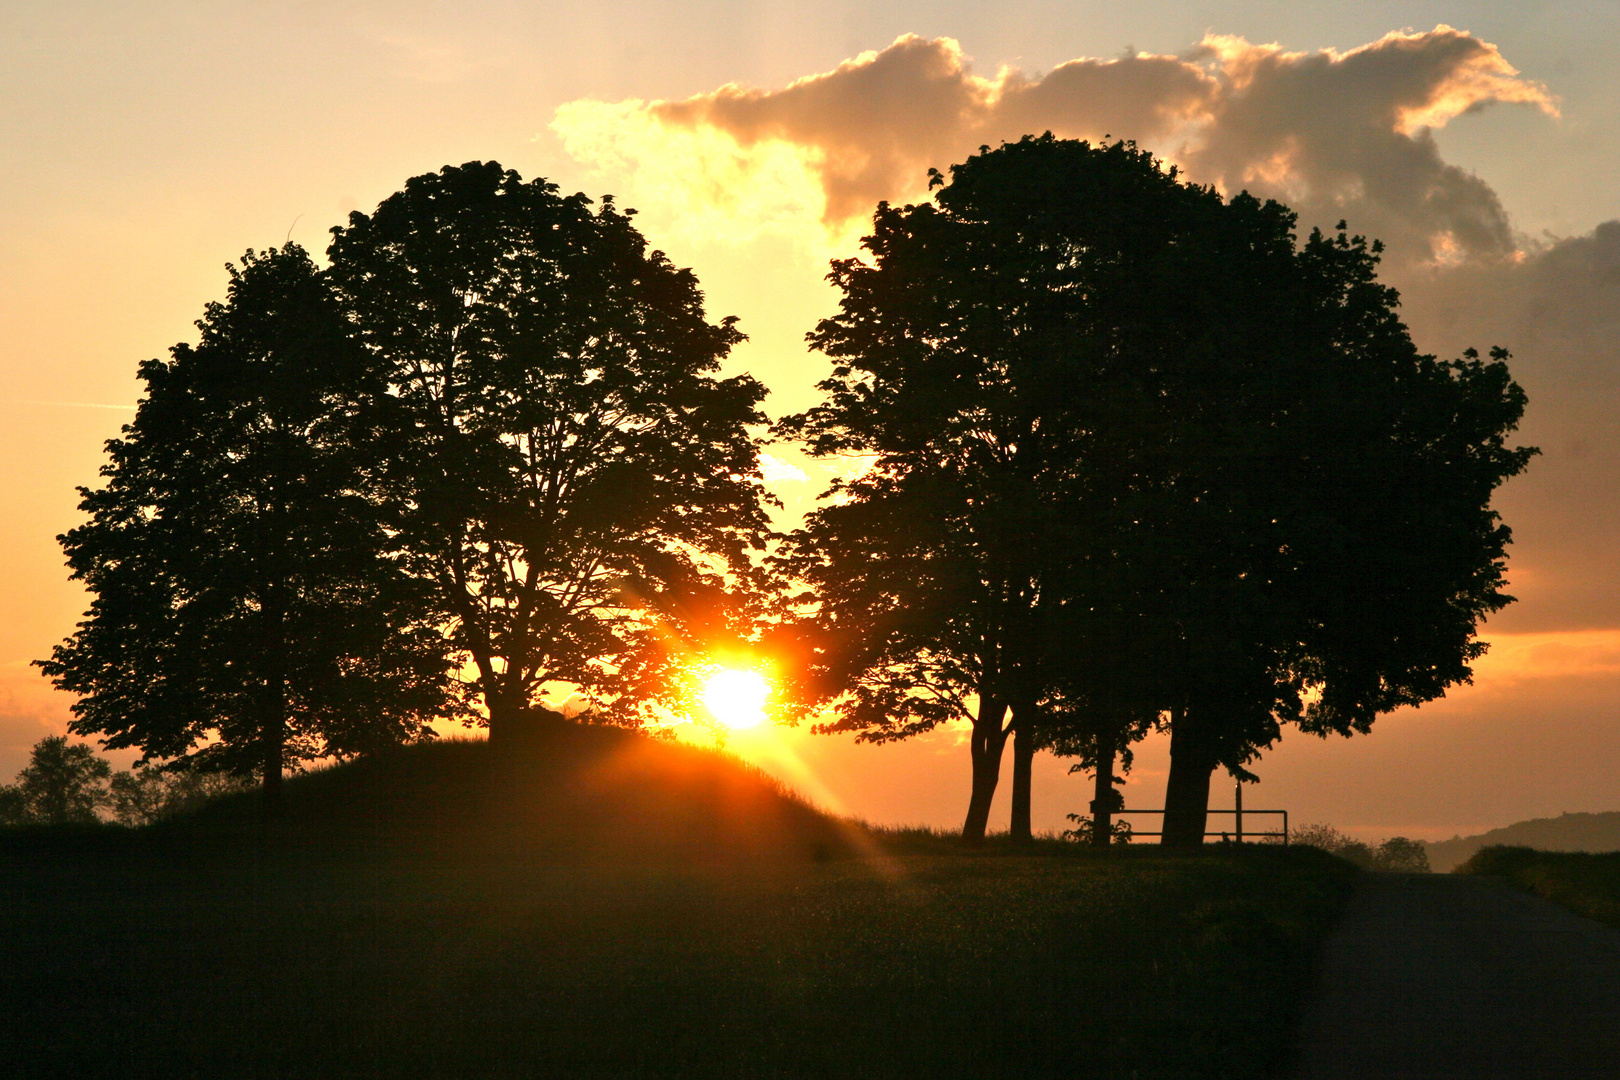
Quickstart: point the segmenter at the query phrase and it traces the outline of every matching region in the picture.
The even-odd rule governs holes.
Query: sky
[[[1516,539],[1509,565],[1515,603],[1482,629],[1491,646],[1471,686],[1380,720],[1371,735],[1325,741],[1290,731],[1261,761],[1246,806],[1271,806],[1372,839],[1398,834],[1435,840],[1561,811],[1620,810],[1620,190],[1620,5],[1597,3],[1033,2],[819,3],[175,2],[51,4],[10,0],[0,13],[0,781],[15,773],[39,737],[64,730],[69,702],[28,666],[74,629],[88,598],[66,575],[55,536],[78,523],[76,486],[95,483],[105,443],[134,414],[137,364],[195,336],[194,319],[225,290],[225,263],[292,238],[319,254],[333,225],[442,165],[486,159],[639,209],[641,230],[704,283],[711,318],[737,314],[750,338],[730,359],[773,389],[766,409],[778,416],[811,404],[826,361],[806,351],[802,336],[837,303],[824,278],[828,258],[853,255],[874,203],[926,198],[926,172],[1027,132],[1134,138],[1200,182],[1281,199],[1299,211],[1301,229],[1348,224],[1389,244],[1382,277],[1397,287],[1419,348],[1447,357],[1502,344],[1531,400],[1520,440],[1543,452],[1496,500]],[[967,800],[967,749],[955,731],[878,749],[801,731],[738,733],[731,746],[830,807],[887,823],[958,825]],[[1062,761],[1041,759],[1035,781],[1035,826],[1059,830],[1088,797]],[[811,504],[831,469],[779,445],[770,474],[791,512]],[[1142,745],[1126,796],[1131,806],[1161,806],[1167,756],[1160,738]],[[1230,806],[1230,789],[1218,781],[1212,806]]]

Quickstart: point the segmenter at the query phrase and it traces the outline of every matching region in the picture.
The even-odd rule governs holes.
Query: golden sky
[[[1523,438],[1545,452],[1498,500],[1518,539],[1511,564],[1517,603],[1486,629],[1494,647],[1475,683],[1443,701],[1381,720],[1372,736],[1325,742],[1291,733],[1260,763],[1261,787],[1247,799],[1377,837],[1397,832],[1434,838],[1565,810],[1620,810],[1620,220],[1620,80],[1610,59],[1620,41],[1620,8],[1610,3],[1046,3],[391,3],[7,3],[0,19],[0,560],[0,781],[15,773],[33,742],[65,724],[67,703],[27,666],[71,630],[87,601],[66,578],[54,537],[77,522],[75,485],[94,483],[103,441],[133,414],[136,363],[192,336],[204,303],[222,295],[225,262],[290,237],[319,253],[329,227],[442,164],[488,159],[641,209],[642,231],[703,281],[714,317],[735,313],[751,339],[732,360],[771,386],[774,415],[805,406],[824,367],[801,340],[836,301],[822,280],[829,256],[850,254],[874,201],[921,198],[927,170],[1028,131],[1135,138],[1206,182],[1283,198],[1301,212],[1301,226],[1349,224],[1391,244],[1384,276],[1401,289],[1419,346],[1441,354],[1505,344],[1531,401]],[[817,797],[877,820],[955,825],[965,805],[966,753],[951,733],[881,750],[801,734],[738,736],[734,745]],[[1086,798],[1060,762],[1043,762],[1036,789],[1036,827],[1057,828]],[[828,470],[780,447],[776,487],[795,506],[816,493]],[[1163,745],[1144,745],[1128,800],[1156,806],[1163,790]]]

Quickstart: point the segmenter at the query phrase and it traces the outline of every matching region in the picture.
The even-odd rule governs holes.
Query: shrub
[[[1421,842],[1402,837],[1393,837],[1386,840],[1375,849],[1367,843],[1352,839],[1331,826],[1321,823],[1304,825],[1291,832],[1291,843],[1314,847],[1349,861],[1363,870],[1389,872],[1422,873],[1430,872],[1426,848]]]

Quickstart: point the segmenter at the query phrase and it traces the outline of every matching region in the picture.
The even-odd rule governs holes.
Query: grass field
[[[639,773],[641,840],[621,844],[599,829],[586,846],[559,841],[555,800],[539,797],[535,843],[524,845],[511,793],[485,793],[507,821],[499,844],[473,841],[474,818],[447,832],[420,823],[408,836],[377,825],[390,803],[383,774],[343,773],[289,785],[286,819],[303,823],[296,835],[245,831],[252,799],[153,832],[17,833],[0,840],[0,1059],[8,1076],[121,1077],[1266,1077],[1282,1072],[1313,948],[1337,914],[1355,871],[1312,849],[1246,848],[1171,859],[1146,848],[1097,855],[1054,842],[1016,850],[996,843],[969,852],[938,836],[863,832],[812,814],[761,778],[724,762],[707,776],[727,789],[709,801],[777,816],[770,828],[729,827],[682,848],[693,820],[658,827],[660,788]],[[484,767],[478,751],[461,750],[440,777]],[[714,784],[688,778],[663,793],[684,800]],[[421,798],[429,809],[457,796],[449,780]],[[435,750],[389,768],[433,772]],[[366,813],[355,814],[344,789],[366,792]],[[324,806],[332,828],[311,832],[315,806]],[[683,758],[694,777],[709,768],[701,758]]]
[[[1620,852],[1598,854],[1542,851],[1529,848],[1496,846],[1482,849],[1453,872],[1502,877],[1519,886],[1560,904],[1584,916],[1620,927]]]

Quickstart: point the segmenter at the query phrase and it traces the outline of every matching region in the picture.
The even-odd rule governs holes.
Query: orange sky
[[[135,364],[194,334],[191,322],[224,288],[223,262],[290,236],[316,251],[348,209],[368,209],[416,172],[486,158],[642,209],[642,230],[704,282],[712,316],[738,314],[751,338],[733,360],[771,386],[774,415],[807,405],[824,364],[804,351],[802,336],[836,301],[822,280],[827,257],[848,253],[874,200],[919,198],[927,169],[961,160],[978,145],[1048,127],[1067,136],[1131,136],[1185,166],[1195,179],[1285,198],[1308,224],[1350,223],[1391,243],[1385,277],[1401,288],[1419,345],[1442,354],[1503,343],[1532,399],[1523,438],[1545,452],[1499,499],[1517,538],[1511,576],[1520,602],[1494,621],[1476,683],[1424,708],[1383,719],[1370,737],[1324,742],[1291,733],[1260,763],[1261,787],[1247,799],[1376,837],[1397,833],[1435,838],[1563,810],[1620,810],[1620,419],[1620,222],[1620,191],[1605,181],[1620,164],[1620,85],[1609,59],[1620,40],[1620,12],[1598,3],[1527,12],[1521,4],[1226,5],[1219,19],[1196,3],[1022,3],[985,10],[965,4],[653,4],[383,3],[74,5],[8,4],[0,14],[5,135],[0,149],[0,558],[0,780],[16,771],[33,741],[65,724],[67,704],[27,666],[72,629],[86,599],[65,577],[54,535],[77,523],[75,485],[94,482],[103,442],[133,413]],[[966,751],[949,731],[902,747],[870,748],[801,733],[738,736],[733,745],[813,796],[876,820],[956,825],[965,802]],[[1036,825],[1056,829],[1085,799],[1061,762],[1046,762],[1036,780]],[[796,507],[818,491],[829,470],[780,447],[779,492]],[[1143,746],[1128,799],[1157,805],[1163,786],[1163,745]]]

